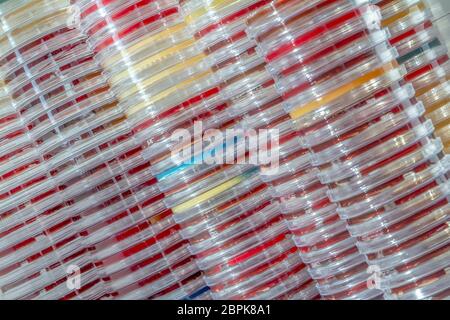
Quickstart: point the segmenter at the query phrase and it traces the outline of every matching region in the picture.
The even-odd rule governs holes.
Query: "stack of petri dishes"
[[[446,177],[449,167],[449,158],[442,155],[443,143],[435,138],[433,124],[424,118],[425,107],[414,98],[414,85],[408,84],[408,68],[398,64],[398,51],[390,46],[392,30],[380,29],[381,12],[376,7],[362,4],[357,8],[348,1],[326,1],[292,2],[292,6],[287,2],[273,4],[269,11],[273,18],[257,18],[249,21],[249,30],[255,36],[272,72],[276,78],[277,86],[284,100],[283,105],[292,118],[294,127],[299,133],[300,144],[310,151],[312,165],[317,168],[320,181],[328,186],[327,194],[332,203],[337,204],[337,213],[347,224],[347,230],[356,242],[359,251],[365,256],[369,269],[362,264],[352,268],[341,276],[337,274],[329,278],[339,282],[357,284],[364,274],[373,273],[367,287],[383,290],[385,298],[425,298],[440,297],[448,291],[447,259],[448,235],[448,207],[449,185]],[[318,285],[324,289],[333,291],[336,287],[329,279],[318,280]],[[293,6],[298,6],[303,13],[298,21],[292,18]],[[277,30],[273,26],[279,21],[286,21]],[[267,37],[261,37],[267,30],[272,30]],[[332,298],[343,298],[340,293]]]
[[[206,282],[211,288],[212,296],[217,299],[309,299],[317,296],[317,291],[298,255],[297,249],[282,218],[278,204],[273,201],[266,184],[260,179],[259,168],[245,161],[241,164],[232,163],[193,166],[180,172],[183,176],[176,174],[160,180],[161,187],[177,193],[168,198],[175,214],[175,220],[181,224],[183,237],[190,240],[190,249],[204,273]],[[246,1],[182,1],[181,4],[186,21],[198,47],[205,56],[205,62],[209,67],[219,90],[218,96],[222,108],[212,119],[212,124],[206,124],[206,128],[215,128],[223,131],[230,128],[239,128],[243,118],[250,109],[270,103],[279,98],[273,86],[273,80],[265,68],[265,62],[255,52],[256,43],[246,36],[246,17],[269,1]],[[226,154],[232,145],[246,153],[245,137],[238,134],[215,146],[214,150]],[[183,180],[183,190],[170,186],[166,183],[179,183]],[[195,179],[189,178],[190,171],[202,172]],[[244,155],[232,152],[234,161]],[[184,181],[188,181],[186,189]]]
[[[316,78],[317,84],[322,84],[333,78],[333,68],[337,75],[341,70],[336,66],[366,53],[368,59],[379,42],[386,38],[384,34],[376,29],[380,21],[374,9],[368,6],[355,6],[351,1],[284,1],[273,3],[251,17],[248,22],[248,32],[258,43],[258,52],[267,61],[267,68],[274,77],[277,90],[281,97],[280,105],[284,110],[284,114],[276,124],[281,132],[285,132],[280,141],[280,169],[278,174],[265,177],[270,181],[273,196],[279,199],[281,207],[303,260],[308,266],[310,274],[317,282],[317,287],[323,299],[369,299],[380,298],[382,292],[370,285],[367,262],[356,246],[356,239],[348,233],[345,221],[341,220],[337,211],[337,205],[330,200],[327,195],[328,187],[319,180],[320,169],[314,165],[312,154],[307,144],[303,143],[304,135],[303,128],[316,128],[319,121],[319,115],[314,114],[308,118],[297,116],[306,123],[301,124],[294,120],[289,105],[308,101],[308,97],[302,93],[310,93],[309,99],[313,101],[321,88],[313,83]],[[301,110],[306,114],[314,109],[312,101],[311,106]],[[342,102],[338,101],[332,108],[342,107]],[[326,115],[325,109],[320,115]],[[268,118],[263,114],[262,119]]]
[[[405,67],[407,73],[403,78],[414,86],[416,99],[422,102],[425,108],[425,117],[431,119],[435,129],[435,135],[441,139],[444,153],[448,153],[449,147],[449,124],[448,105],[450,92],[448,87],[449,71],[448,52],[444,37],[440,34],[439,29],[448,29],[448,21],[444,20],[436,22],[426,2],[420,1],[383,1],[380,5],[383,18],[382,25],[390,31],[390,42],[399,52],[397,62]],[[398,242],[398,247],[412,247],[399,255],[411,255],[401,263],[406,264],[400,267],[386,277],[387,298],[401,299],[424,298],[444,298],[450,295],[450,283],[445,271],[449,265],[448,236],[445,230],[439,238],[438,225],[444,223],[443,230],[449,219],[449,207],[446,203],[449,198],[449,183],[443,178],[437,186],[431,185],[410,195],[408,200],[403,202],[410,201],[408,214],[403,216],[403,220],[398,219],[396,224],[388,225],[390,233],[391,243]],[[448,155],[445,159],[440,155],[441,160],[444,165],[444,171],[448,169]],[[415,245],[417,251],[412,251]],[[422,247],[417,246],[421,241]]]
[[[81,26],[88,36],[88,41],[105,69],[109,82],[119,101],[118,106],[125,111],[136,141],[144,146],[143,156],[151,162],[151,170],[157,180],[157,186],[164,194],[163,203],[173,212],[183,238],[190,240],[189,250],[196,258],[197,265],[206,272],[221,263],[247,251],[255,252],[237,261],[247,261],[246,265],[240,262],[235,262],[221,274],[215,271],[216,279],[224,280],[227,272],[229,285],[243,289],[231,298],[260,297],[294,296],[294,291],[305,278],[304,266],[296,255],[291,254],[286,258],[272,262],[282,271],[288,261],[294,260],[295,264],[282,277],[269,263],[286,251],[280,252],[277,245],[288,233],[275,204],[270,203],[266,187],[259,179],[258,169],[251,165],[205,164],[202,159],[224,146],[223,142],[204,145],[197,151],[195,141],[188,140],[185,147],[194,152],[179,163],[172,158],[175,145],[171,137],[174,129],[184,129],[191,133],[195,130],[194,121],[201,120],[204,128],[226,129],[233,125],[235,117],[223,111],[230,105],[229,99],[237,94],[232,92],[231,69],[223,65],[221,73],[227,72],[228,83],[224,83],[213,68],[221,57],[211,55],[202,48],[190,30],[194,23],[182,17],[176,1],[118,1],[106,2],[79,2],[81,10]],[[247,283],[236,279],[245,272],[249,273]],[[270,256],[262,245],[270,245]],[[210,243],[214,245],[215,254],[212,254]],[[215,290],[216,296],[226,290]],[[125,298],[136,297],[125,294]],[[270,282],[271,291],[266,289]],[[234,292],[229,288],[228,295]],[[228,143],[234,142],[234,136]],[[260,266],[258,270],[250,268]]]
[[[435,134],[441,138],[444,145],[444,151],[448,154],[450,150],[450,127],[449,104],[450,92],[449,81],[450,64],[445,40],[440,33],[440,29],[448,32],[448,19],[435,20],[431,9],[426,2],[417,0],[394,0],[392,1],[383,1],[378,4],[381,8],[383,19],[382,25],[389,30],[391,36],[390,43],[397,48],[399,55],[397,59],[398,63],[404,65],[407,71],[405,79],[413,85],[416,92],[416,98],[424,104],[427,118],[431,119],[435,127]]]
[[[165,299],[178,298],[183,299],[208,298],[208,293],[193,257],[189,252],[187,241],[182,239],[179,225],[174,222],[172,211],[165,204],[166,200],[158,185],[153,165],[169,158],[171,142],[170,138],[171,128],[187,126],[193,115],[205,110],[196,103],[208,95],[214,95],[214,90],[203,92],[201,86],[190,86],[194,77],[200,78],[207,71],[201,63],[202,56],[197,54],[196,49],[184,30],[185,26],[176,1],[78,1],[77,5],[80,11],[80,27],[88,37],[87,41],[94,52],[96,58],[103,67],[105,76],[118,101],[117,106],[124,114],[126,124],[129,129],[130,139],[136,145],[136,150],[132,151],[133,159],[130,163],[137,172],[144,169],[152,178],[151,184],[152,192],[143,189],[142,195],[154,194],[150,203],[154,219],[142,221],[122,233],[127,237],[133,234],[142,239],[111,259],[118,259],[124,256],[123,267],[119,270],[114,269],[115,275],[111,279],[118,287],[113,296],[125,299],[152,298]],[[193,97],[193,92],[197,92],[197,97]]]
[[[93,199],[86,196],[91,181],[84,177],[82,153],[76,151],[85,140],[89,144],[93,129],[105,125],[118,116],[108,110],[112,100],[104,86],[99,70],[84,42],[84,37],[77,31],[67,27],[69,1],[7,1],[0,4],[0,68],[2,87],[1,161],[0,242],[0,279],[1,296],[9,299],[32,298],[97,298],[105,293],[101,278],[92,258],[89,248],[85,246],[80,226],[82,211],[76,209],[84,196],[92,207]],[[72,288],[67,285],[68,269],[74,269],[82,280],[79,286]],[[98,111],[99,117],[88,117]],[[86,184],[73,185],[85,180]]]
[[[3,275],[2,292],[9,298],[51,298],[55,299],[119,297],[144,292],[149,297],[175,286],[186,278],[199,273],[187,249],[187,243],[182,240],[170,213],[162,203],[162,196],[149,169],[149,163],[141,158],[142,147],[135,142],[127,121],[107,83],[100,65],[96,62],[83,34],[71,26],[72,16],[68,1],[9,1],[2,4],[2,51],[1,74],[13,108],[22,127],[6,136],[3,158],[2,183],[4,187],[1,224],[4,247],[2,251]],[[68,270],[78,270],[81,287],[75,289],[67,284]],[[146,291],[141,287],[157,282],[150,291]]]
[[[446,45],[447,20],[436,20],[427,0],[385,0],[381,1],[345,0],[8,0],[0,2],[0,298],[15,299],[396,299],[442,299],[450,297],[449,257],[450,163],[448,56]],[[269,146],[270,152],[279,154],[279,163],[251,164],[246,129],[269,129],[278,136],[278,144]]]

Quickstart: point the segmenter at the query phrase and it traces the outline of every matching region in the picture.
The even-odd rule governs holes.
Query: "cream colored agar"
[[[43,34],[57,27],[66,25],[68,14],[68,9],[66,8],[54,12],[50,15],[32,22],[32,23],[15,30],[11,32],[11,36],[12,36],[15,42],[14,47],[17,47],[36,36]],[[0,39],[0,46],[1,52],[7,52],[13,49],[11,45],[7,36],[4,33]]]
[[[187,67],[193,66],[199,63],[204,59],[204,55],[202,54],[197,56],[196,56],[173,66],[144,80],[138,81],[138,83],[134,86],[122,94],[118,95],[119,99],[124,99],[138,92],[142,88],[148,87],[152,85],[158,81],[169,76],[174,73],[182,70],[187,69]],[[170,90],[170,88],[165,90],[156,96],[152,97],[152,101],[156,101],[161,94],[167,90]],[[186,84],[185,80],[178,85],[174,87],[178,88],[176,89],[180,88],[182,83]],[[191,78],[197,80],[197,77],[193,77]],[[186,83],[193,82],[190,81]]]
[[[157,95],[152,97],[149,101],[143,102],[132,107],[127,110],[127,115],[130,116],[139,111],[145,108],[159,100],[166,98],[166,97],[191,83],[195,82],[204,77],[211,74],[211,70],[209,70],[205,72],[181,82],[177,85],[171,87],[166,90],[161,92]]]
[[[118,84],[131,78],[135,75],[144,71],[151,66],[165,58],[183,50],[187,50],[195,44],[195,39],[188,38],[175,45],[167,48],[131,65],[125,70],[117,74],[113,74],[109,81],[113,87]],[[120,50],[114,55],[104,60],[103,65],[106,70],[119,62],[123,57],[131,57],[138,54],[142,50],[149,47],[156,42],[166,39],[172,35],[183,31],[186,27],[186,23],[182,22],[158,33],[144,37],[130,46]],[[144,89],[173,74],[194,66],[200,63],[206,57],[202,52],[186,60],[182,60],[161,72],[154,74],[150,74],[147,78],[138,80],[134,85],[122,93],[118,93],[118,99],[122,101]],[[147,100],[130,107],[126,112],[127,116],[131,116],[136,113],[148,107],[157,101],[166,97],[180,89],[210,74],[211,70],[207,70],[189,78],[169,88],[163,90],[156,95],[152,96]]]
[[[199,8],[195,10],[186,17],[186,22],[190,23],[196,20],[210,11],[216,11],[228,5],[231,5],[237,2],[236,0],[235,1],[225,0],[213,0],[207,5],[203,7]]]
[[[147,48],[156,42],[167,38],[171,35],[181,31],[186,28],[186,24],[183,22],[158,33],[145,36],[138,39],[140,40],[133,44],[128,47],[120,49],[120,51],[114,55],[105,59],[103,63],[106,69],[107,68],[114,65],[124,57],[131,57],[138,53],[141,50]]]
[[[143,88],[149,87],[158,81],[167,77],[173,74],[194,66],[200,63],[206,56],[202,53],[185,60],[183,60],[159,73],[151,75],[147,78],[139,81],[126,91],[118,95],[118,99],[122,101],[136,93]],[[118,74],[111,77],[110,82],[113,86],[125,80],[129,79],[131,73],[138,73],[143,71],[167,56],[169,56],[193,46],[196,40],[190,38],[176,45],[168,48],[139,62],[134,65],[130,66],[130,70],[125,70]],[[178,83],[178,84],[166,89],[151,97],[147,100],[135,105],[127,110],[126,112],[129,117],[159,100],[164,98],[186,86],[199,80],[211,74],[212,70],[208,70],[198,74]],[[186,24],[181,24],[165,30],[129,47],[123,52],[119,53],[107,61],[105,65],[117,62],[123,54],[135,54],[147,46],[151,45],[152,42],[160,40],[176,32],[180,32]]]
[[[27,25],[31,24],[35,21],[48,16],[52,15],[54,12],[65,9],[68,9],[70,5],[70,0],[35,0],[37,1],[32,1],[25,5],[18,7],[14,10],[6,14],[1,17],[3,24],[10,25],[14,25],[20,23]]]
[[[238,176],[218,186],[207,191],[199,196],[179,205],[175,206],[172,210],[173,213],[178,214],[188,210],[224,192],[240,183],[244,180],[244,176]]]
[[[17,3],[13,5],[13,9],[9,11],[5,14],[1,14],[1,12],[0,11],[0,16],[4,17],[6,19],[10,19],[10,18],[14,19],[18,18],[14,15],[19,15],[29,11],[45,7],[46,6],[50,6],[54,3],[67,3],[67,6],[71,5],[70,4],[70,0],[27,0],[23,1],[17,0],[13,0]],[[22,2],[22,4],[18,5],[16,4],[20,2]],[[14,1],[8,1],[12,3]]]
[[[190,47],[196,42],[192,39],[188,39],[190,40],[185,41],[174,46],[168,48],[162,51],[155,55],[149,57],[128,67],[127,69],[117,74],[114,74],[110,79],[111,84],[116,84],[126,79],[131,75],[136,75],[143,71],[147,69],[156,63],[162,60],[166,57],[174,54]]]
[[[138,39],[131,44],[121,48],[112,56],[106,56],[102,64],[105,69],[110,71],[112,75],[109,82],[114,86],[122,81],[126,81],[130,79],[132,74],[140,73],[167,56],[169,56],[186,49],[194,45],[195,39],[191,37],[185,37],[181,34],[186,28],[186,22],[181,22],[157,33],[156,32]],[[160,73],[154,74],[150,74],[149,78],[139,81],[129,89],[118,95],[119,101],[125,101],[127,97],[132,95],[139,91],[176,72],[184,70],[201,62],[205,57],[203,52],[184,61],[181,61]],[[167,97],[190,84],[208,76],[213,72],[209,68],[205,72],[200,71],[194,76],[192,76],[171,87],[166,89],[154,96],[148,96],[146,100],[131,107],[126,110],[126,116],[130,117],[140,111],[150,107],[154,103]],[[172,36],[183,39],[177,43],[177,44],[153,53],[145,58],[134,63],[130,63],[130,69],[114,74],[113,67],[123,60],[130,60],[131,57],[136,56],[142,51],[158,42],[165,40]],[[162,110],[171,106],[161,106]],[[226,190],[227,185],[223,186]],[[203,198],[197,198],[198,201]]]

